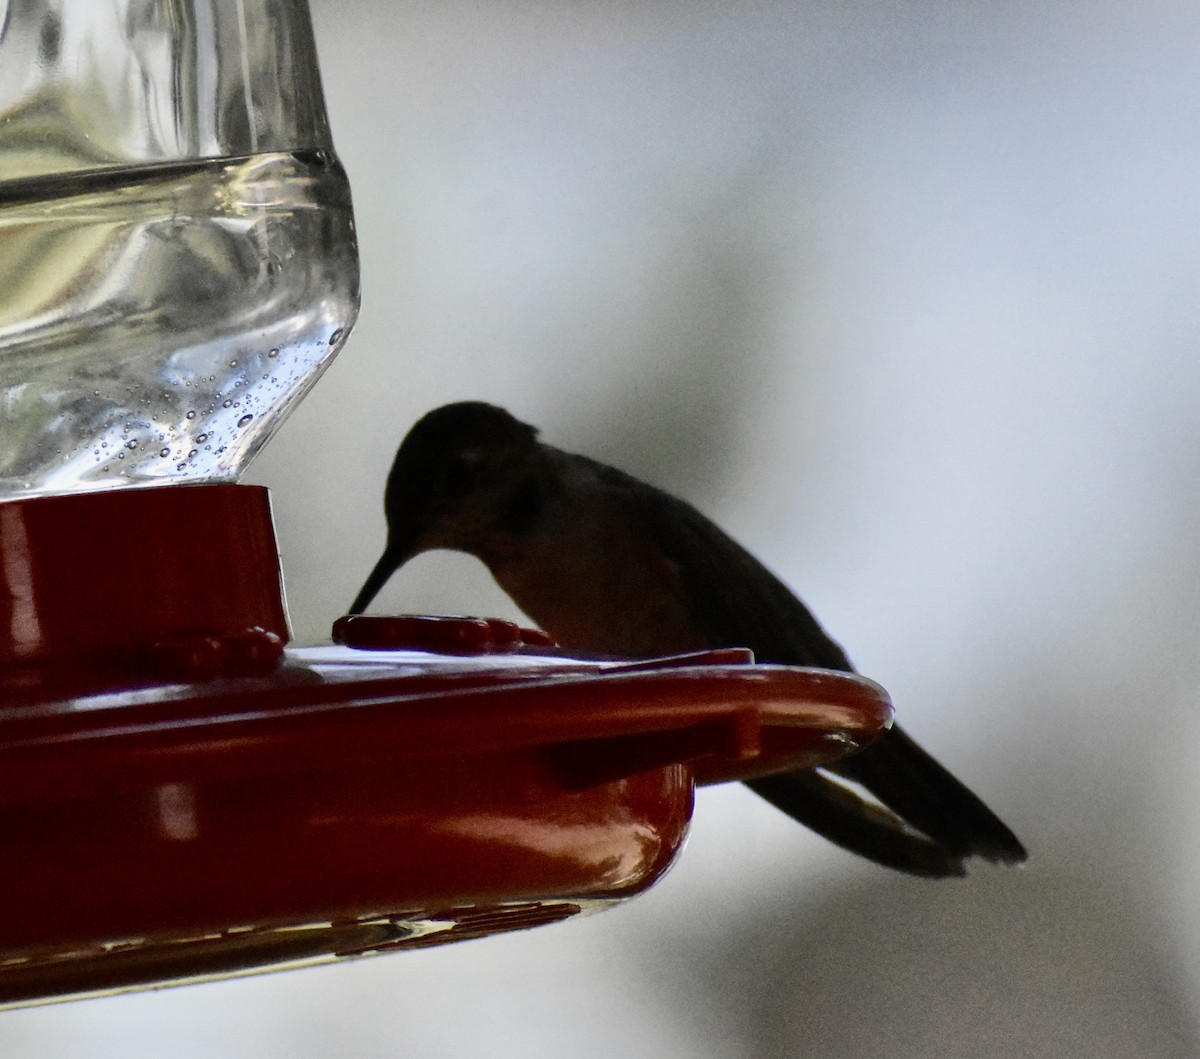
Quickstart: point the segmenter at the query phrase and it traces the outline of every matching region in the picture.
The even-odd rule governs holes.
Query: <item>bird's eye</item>
[[[461,495],[469,491],[475,484],[479,459],[479,453],[472,451],[452,455],[445,460],[442,472],[442,490],[445,495]]]

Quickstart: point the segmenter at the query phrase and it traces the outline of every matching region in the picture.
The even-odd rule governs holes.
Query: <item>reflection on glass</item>
[[[0,496],[171,480],[221,480],[235,477],[340,348],[358,311],[358,266],[348,185],[329,138],[307,8],[284,0],[61,0],[57,3],[21,1],[0,7],[0,446]]]

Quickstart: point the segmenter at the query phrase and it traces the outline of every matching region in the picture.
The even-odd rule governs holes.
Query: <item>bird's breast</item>
[[[588,513],[586,517],[564,518],[527,537],[505,554],[484,559],[497,581],[529,617],[566,648],[640,658],[708,647],[689,613],[678,566],[654,546],[653,542],[615,520]]]

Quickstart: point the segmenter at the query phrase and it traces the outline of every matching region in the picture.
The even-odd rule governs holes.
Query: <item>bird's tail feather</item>
[[[938,877],[965,875],[965,859],[976,856],[998,863],[1016,864],[1026,860],[1026,851],[1012,832],[965,786],[895,726],[874,743],[825,770],[812,770],[759,778],[747,784],[776,807],[843,848],[891,868],[921,876]],[[841,777],[866,791],[866,795],[839,781]]]
[[[865,799],[857,792],[820,771],[806,770],[763,777],[747,781],[747,786],[780,810],[837,845],[886,867],[924,877],[939,878],[965,875],[963,858],[907,827],[891,812]]]
[[[1026,860],[1026,851],[1013,833],[986,805],[896,725],[877,741],[833,766],[831,770],[861,785],[893,813],[952,854],[961,857],[978,856],[994,862],[1016,864]]]

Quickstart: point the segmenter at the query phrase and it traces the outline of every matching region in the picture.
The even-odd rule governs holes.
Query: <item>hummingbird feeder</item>
[[[854,675],[756,664],[740,649],[634,662],[567,657],[542,634],[499,620],[433,617],[341,617],[326,644],[291,645],[267,490],[236,483],[239,474],[345,342],[358,312],[358,265],[348,185],[331,143],[305,4],[273,0],[165,2],[70,0],[12,8],[0,34],[0,617],[0,1004],[16,1005],[427,946],[545,924],[622,902],[652,886],[681,851],[697,785],[832,761],[883,732],[892,709],[880,687]]]

